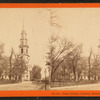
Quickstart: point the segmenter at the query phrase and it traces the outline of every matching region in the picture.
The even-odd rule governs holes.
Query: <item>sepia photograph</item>
[[[23,90],[100,90],[100,8],[0,8],[0,91]]]

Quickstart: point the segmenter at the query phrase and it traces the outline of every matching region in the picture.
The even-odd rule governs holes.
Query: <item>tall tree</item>
[[[3,77],[7,71],[8,69],[8,61],[6,60],[8,60],[6,56],[2,55],[4,54],[4,44],[0,44],[0,78],[3,79]]]
[[[22,80],[22,76],[24,73],[26,69],[27,71],[27,64],[23,58],[16,55],[15,62],[14,60],[14,65],[12,69],[12,75],[14,76],[15,80],[23,81]]]
[[[72,52],[75,46],[72,41],[68,41],[68,40],[64,38],[60,38],[59,36],[59,38],[56,36],[52,35],[50,38],[49,45],[49,55],[48,59],[49,63],[47,61],[47,65],[50,64],[51,69],[50,67],[51,73],[51,80],[53,76],[53,75],[61,64],[63,63],[66,58],[66,56],[69,56]]]
[[[34,65],[32,69],[31,76],[32,79],[41,79],[41,67],[37,66],[39,65]]]
[[[92,54],[92,49],[90,49],[90,51],[88,59],[88,67],[89,65],[88,72],[88,80],[90,80],[90,79],[91,75],[90,77],[91,73],[90,75],[91,71],[91,66]]]
[[[76,47],[73,51],[70,56],[72,59],[72,66],[73,70],[74,80],[77,81],[77,71],[78,63],[81,57],[82,47],[82,45],[80,45],[76,46]]]
[[[9,66],[10,64],[9,73],[9,80],[11,80],[12,76],[12,67],[14,66],[14,62],[15,58],[12,57],[16,55],[15,54],[13,49],[12,47],[11,52],[9,59]]]

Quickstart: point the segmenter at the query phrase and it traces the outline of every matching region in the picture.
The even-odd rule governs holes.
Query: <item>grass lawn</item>
[[[56,82],[58,81],[54,82],[51,82],[51,87],[56,87],[69,86],[81,85],[88,84],[93,84],[99,82],[97,81],[93,81],[84,80],[80,81],[75,81],[77,82],[73,81],[61,82]]]

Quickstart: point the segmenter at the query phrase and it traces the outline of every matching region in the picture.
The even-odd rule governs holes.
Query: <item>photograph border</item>
[[[67,90],[66,91],[64,90],[59,91],[57,90],[44,90],[34,91],[36,90],[31,91],[27,90],[29,91],[0,91],[0,97],[81,97],[85,96],[92,97],[99,97],[100,95],[100,90],[96,91],[98,90],[93,91],[92,89],[92,91],[88,90],[69,90],[71,91]],[[0,8],[100,8],[100,3],[0,3]]]

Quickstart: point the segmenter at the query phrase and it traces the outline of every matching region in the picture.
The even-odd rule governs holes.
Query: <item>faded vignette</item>
[[[0,91],[9,91],[32,90],[87,90],[100,90],[100,40],[99,42],[100,36],[100,8],[0,8]]]

